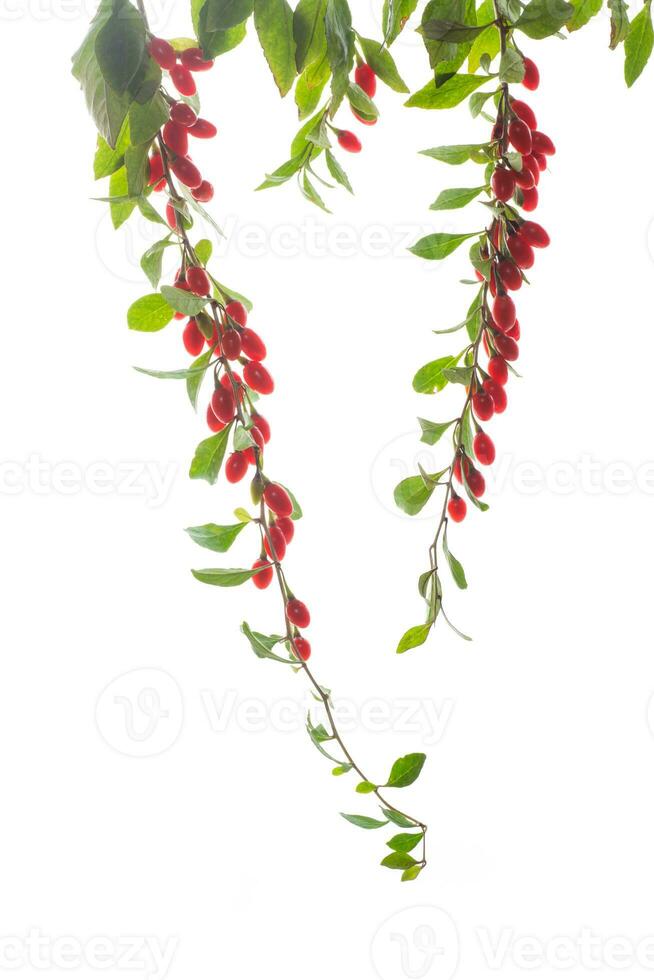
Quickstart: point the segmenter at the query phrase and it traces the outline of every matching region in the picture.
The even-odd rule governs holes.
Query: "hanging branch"
[[[344,741],[336,725],[330,690],[319,682],[308,664],[312,645],[303,632],[310,626],[310,610],[290,587],[283,561],[302,513],[294,495],[279,482],[271,480],[264,467],[265,449],[271,437],[269,422],[258,412],[258,398],[273,393],[275,381],[263,363],[268,355],[264,341],[247,325],[250,302],[218,281],[209,267],[212,249],[209,240],[191,241],[194,212],[211,221],[203,206],[213,198],[213,187],[188,156],[192,139],[213,139],[218,131],[212,123],[200,117],[196,78],[214,64],[193,40],[166,41],[151,34],[142,0],[136,8],[126,0],[103,0],[88,35],[74,58],[73,70],[82,87],[99,130],[95,177],[110,177],[110,209],[117,228],[136,208],[157,227],[167,223],[170,231],[144,253],[142,267],[154,289],[159,286],[163,255],[169,247],[179,252],[179,266],[174,282],[132,303],[127,316],[129,328],[153,333],[179,320],[187,320],[181,335],[186,352],[195,358],[190,366],[174,371],[137,370],[157,378],[185,380],[191,403],[196,406],[205,377],[212,382],[206,418],[212,434],[197,446],[189,476],[215,485],[230,447],[224,470],[227,481],[237,484],[249,474],[254,513],[238,508],[236,525],[210,524],[187,529],[192,540],[214,553],[226,553],[249,528],[256,534],[256,559],[251,567],[207,568],[192,572],[199,582],[225,588],[252,582],[257,589],[267,589],[274,581],[279,592],[283,627],[277,635],[262,634],[243,622],[242,631],[256,657],[282,665],[306,678],[326,720],[317,724],[308,712],[306,728],[314,746],[332,762],[334,776],[355,775],[355,792],[375,798],[382,817],[343,813],[347,821],[366,830],[392,825],[402,829],[391,838],[382,865],[402,872],[402,880],[415,880],[426,865],[426,824],[388,801],[386,792],[410,786],[421,774],[426,755],[418,752],[396,759],[384,784],[371,780]],[[165,220],[151,203],[157,194],[165,201]]]

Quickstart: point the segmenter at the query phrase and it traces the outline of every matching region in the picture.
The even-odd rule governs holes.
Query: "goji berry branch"
[[[189,368],[171,372],[143,371],[158,378],[185,378],[194,405],[206,373],[213,372],[213,391],[206,417],[213,434],[196,448],[190,476],[216,483],[231,438],[233,450],[224,467],[227,481],[238,484],[252,466],[251,497],[259,512],[252,516],[241,507],[235,512],[240,524],[228,526],[211,524],[187,529],[194,542],[215,552],[225,553],[249,524],[258,528],[259,557],[250,568],[194,570],[195,579],[212,586],[233,587],[251,581],[260,590],[268,587],[275,576],[283,609],[284,632],[270,636],[256,632],[243,622],[242,629],[255,655],[303,671],[326,715],[326,724],[314,724],[309,711],[306,728],[315,746],[337,765],[332,771],[337,777],[352,772],[358,776],[357,793],[372,795],[380,805],[384,819],[355,814],[342,814],[350,822],[367,830],[394,824],[409,833],[397,833],[388,843],[390,850],[381,864],[402,872],[402,880],[414,880],[426,865],[426,824],[387,802],[386,790],[408,787],[419,777],[426,758],[421,752],[397,758],[384,785],[370,781],[346,745],[336,725],[330,691],[318,682],[308,664],[312,645],[301,632],[310,625],[310,610],[291,590],[282,563],[302,512],[290,491],[265,475],[264,448],[270,439],[270,425],[254,408],[258,396],[272,393],[275,384],[263,363],[268,352],[262,339],[247,326],[248,312],[245,301],[221,284],[208,269],[212,246],[206,239],[193,245],[189,236],[193,209],[208,218],[201,205],[211,200],[214,190],[188,155],[189,138],[212,139],[217,127],[198,116],[199,106],[194,75],[214,65],[191,40],[166,41],[151,34],[143,0],[137,0],[138,10],[126,0],[103,0],[90,33],[75,59],[74,71],[84,86],[101,133],[96,162],[96,176],[111,176],[109,202],[116,225],[136,206],[154,224],[165,223],[148,198],[152,192],[166,194],[166,220],[171,232],[146,252],[141,263],[154,286],[161,277],[161,256],[168,246],[179,246],[181,262],[173,284],[133,303],[127,315],[130,328],[155,332],[175,320],[188,319],[182,335],[185,348],[195,359]],[[107,95],[107,104],[98,106],[96,79],[101,76]],[[179,94],[173,98],[162,85],[165,70]],[[326,749],[330,742],[339,747],[344,759],[334,758]],[[136,52],[128,72],[125,66],[125,53]],[[411,855],[420,846],[421,858]],[[123,182],[127,193],[117,193]]]

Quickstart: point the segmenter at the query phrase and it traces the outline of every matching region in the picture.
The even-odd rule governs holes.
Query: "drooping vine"
[[[532,41],[576,32],[602,10],[602,0],[483,0],[478,4],[471,0],[384,0],[382,7],[383,45],[369,42],[362,44],[354,31],[351,39],[357,60],[360,85],[372,99],[377,75],[398,93],[408,91],[389,50],[415,13],[434,77],[407,101],[406,106],[433,110],[453,108],[467,99],[473,118],[482,117],[492,126],[491,138],[465,145],[436,147],[422,152],[433,159],[452,165],[474,162],[486,168],[476,187],[459,187],[443,191],[432,206],[433,211],[460,209],[485,194],[484,204],[493,217],[483,230],[465,234],[434,233],[421,240],[411,250],[422,259],[443,259],[465,242],[473,240],[470,256],[479,289],[460,324],[435,333],[467,332],[468,342],[457,353],[445,355],[423,366],[414,376],[414,391],[431,395],[458,383],[465,388],[462,408],[456,416],[440,423],[420,418],[421,442],[434,447],[448,432],[452,441],[451,461],[435,473],[420,472],[400,482],[394,493],[397,506],[411,516],[418,514],[439,488],[443,491],[442,507],[429,550],[429,566],[417,583],[428,610],[424,622],[404,632],[396,650],[401,653],[423,644],[440,616],[463,638],[470,639],[453,626],[444,609],[441,564],[445,561],[457,586],[467,588],[465,570],[449,549],[448,524],[461,522],[467,515],[466,497],[477,509],[484,510],[485,479],[478,466],[490,466],[495,458],[495,445],[482,425],[507,408],[507,384],[519,352],[520,327],[511,295],[522,287],[535,260],[534,249],[545,247],[550,239],[542,227],[524,216],[538,207],[538,183],[555,148],[549,136],[539,131],[534,110],[508,89],[514,83],[533,91],[539,86],[539,72],[533,60],[523,54],[517,38],[522,34]],[[629,86],[640,76],[654,49],[651,0],[647,0],[631,22],[625,0],[607,0],[611,16],[610,48],[625,44],[625,80]],[[333,111],[332,100],[294,137],[291,159],[261,186],[278,186],[325,152],[329,169],[330,140],[325,125]]]
[[[210,267],[212,248],[207,238],[192,242],[193,214],[212,221],[204,207],[215,191],[188,154],[194,140],[215,139],[217,128],[201,116],[196,78],[214,65],[209,52],[194,39],[165,40],[151,33],[143,0],[135,7],[127,0],[102,0],[87,37],[73,59],[73,72],[80,83],[99,132],[94,169],[96,178],[110,178],[108,201],[116,228],[137,208],[156,227],[166,227],[166,234],[147,249],[140,264],[155,291],[132,303],[126,316],[130,329],[154,333],[183,320],[182,343],[194,360],[189,366],[173,371],[138,370],[155,378],[185,380],[191,403],[196,406],[206,383],[211,391],[205,419],[212,434],[196,448],[189,477],[216,483],[223,468],[227,481],[237,484],[249,474],[253,513],[242,507],[235,512],[237,523],[196,526],[187,530],[194,543],[217,554],[226,553],[240,538],[249,536],[250,567],[196,569],[192,574],[202,583],[225,588],[251,583],[260,590],[275,585],[279,593],[281,630],[274,634],[260,633],[244,622],[241,629],[255,655],[304,676],[325,716],[323,721],[307,716],[307,732],[316,749],[332,763],[333,776],[354,776],[356,794],[373,797],[382,812],[378,815],[342,814],[347,821],[365,830],[396,827],[381,865],[401,872],[403,881],[416,879],[426,865],[426,824],[387,800],[387,791],[409,787],[420,775],[426,758],[421,752],[396,759],[384,784],[371,780],[345,743],[337,727],[330,690],[318,681],[309,663],[312,644],[304,633],[312,621],[307,604],[290,587],[284,559],[302,512],[292,492],[269,476],[264,461],[271,435],[271,426],[259,410],[259,398],[273,393],[275,383],[264,362],[268,354],[263,339],[247,325],[250,302],[218,281]],[[271,39],[270,4],[255,4],[255,22],[277,81],[283,70]],[[219,47],[238,26],[220,20],[218,3],[213,13],[202,8],[199,19]],[[179,266],[172,285],[160,285],[163,257],[169,248],[179,255]],[[161,199],[165,217],[152,202]]]

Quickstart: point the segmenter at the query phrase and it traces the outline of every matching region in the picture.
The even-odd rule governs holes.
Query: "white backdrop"
[[[2,7],[5,149],[2,155],[5,327],[2,333],[2,592],[4,600],[0,733],[3,754],[1,967],[21,976],[185,978],[283,976],[291,980],[519,977],[536,966],[539,976],[647,976],[654,967],[652,776],[651,552],[654,469],[648,365],[654,354],[651,305],[654,246],[650,70],[630,93],[622,82],[622,54],[609,54],[605,14],[573,39],[528,45],[540,64],[543,86],[530,100],[559,149],[542,187],[539,215],[554,243],[539,259],[531,289],[519,293],[523,382],[511,382],[509,411],[488,427],[500,450],[488,515],[474,515],[450,537],[471,581],[467,594],[450,588],[452,616],[475,640],[465,645],[441,624],[427,646],[400,659],[393,654],[397,638],[423,614],[414,581],[423,567],[433,511],[411,521],[394,511],[391,487],[421,459],[414,417],[451,418],[456,394],[431,401],[411,392],[413,370],[457,344],[429,331],[456,323],[467,306],[465,250],[438,266],[408,256],[405,247],[427,230],[479,227],[480,209],[430,216],[437,191],[477,177],[416,156],[426,146],[484,139],[486,126],[462,108],[445,114],[402,109],[402,98],[382,89],[380,125],[363,131],[364,153],[346,161],[358,195],[332,194],[333,216],[322,215],[289,188],[255,194],[261,176],[284,160],[295,125],[293,104],[281,104],[253,38],[201,79],[205,111],[221,132],[197,157],[217,188],[214,211],[230,236],[220,249],[220,277],[257,302],[250,324],[266,338],[278,391],[264,409],[274,428],[268,469],[296,491],[306,512],[288,558],[290,582],[313,608],[314,665],[338,698],[349,740],[369,770],[382,776],[397,754],[425,750],[429,760],[420,782],[398,799],[430,822],[430,867],[418,883],[402,885],[378,864],[386,837],[349,827],[337,812],[363,810],[345,779],[336,781],[303,732],[303,681],[255,659],[237,629],[243,617],[265,632],[279,628],[277,597],[246,588],[227,593],[196,584],[188,568],[212,562],[183,535],[184,526],[228,519],[245,490],[189,483],[185,470],[205,423],[190,412],[181,384],[140,377],[130,366],[179,367],[185,363],[178,324],[153,337],[128,333],[124,311],[146,288],[137,259],[157,230],[130,224],[115,235],[90,177],[95,133],[68,67],[94,5],[80,0],[20,0]],[[418,39],[408,33],[395,50],[412,89],[428,81]],[[186,6],[169,4],[152,17],[162,34],[188,33]],[[357,27],[376,33],[371,1],[358,0]],[[254,557],[243,539],[230,557],[238,564]]]

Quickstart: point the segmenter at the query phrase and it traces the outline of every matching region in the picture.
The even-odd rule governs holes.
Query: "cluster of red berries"
[[[252,568],[259,570],[252,579],[255,586],[261,590],[268,588],[272,581],[274,573],[274,564],[283,561],[287,547],[293,539],[295,530],[292,517],[293,503],[287,491],[279,484],[268,482],[263,490],[263,500],[272,517],[268,524],[268,528],[264,535],[264,548],[260,558],[255,561]],[[306,629],[310,623],[310,614],[306,604],[290,596],[286,606],[286,615],[290,624],[299,629]],[[293,644],[300,659],[307,661],[311,654],[311,646],[308,640],[300,635],[294,635]]]
[[[213,198],[214,189],[210,182],[203,179],[199,170],[188,155],[190,136],[201,139],[210,139],[216,135],[217,130],[214,124],[197,116],[194,110],[185,101],[173,101],[170,108],[170,118],[164,125],[161,136],[166,149],[167,167],[190,191],[195,200],[204,204]],[[149,43],[149,52],[160,67],[168,71],[173,83],[182,96],[191,97],[197,90],[193,73],[208,70],[213,66],[214,61],[205,59],[200,48],[189,48],[179,53],[165,40],[153,37]],[[163,191],[167,185],[166,168],[160,153],[154,153],[149,159],[149,182],[156,191]],[[170,202],[166,209],[166,216],[171,229],[178,230],[182,218]]]
[[[370,99],[374,98],[377,88],[377,76],[369,64],[362,62],[355,70],[354,76],[355,82],[365,93]],[[348,130],[336,130],[339,145],[348,152],[355,153],[361,152],[362,144],[357,135]],[[378,119],[365,119],[353,107],[352,111],[357,120],[365,125],[373,126]]]
[[[505,411],[507,403],[508,362],[517,361],[519,354],[520,327],[514,302],[509,293],[522,288],[523,271],[532,267],[535,260],[534,249],[549,246],[550,237],[541,225],[521,218],[512,210],[493,220],[484,257],[489,260],[488,289],[493,301],[490,307],[484,304],[483,346],[489,358],[486,372],[479,367],[473,376],[470,400],[476,432],[473,442],[474,457],[480,465],[488,466],[494,462],[496,451],[492,440],[478,425]],[[514,198],[527,211],[533,211],[538,203],[537,185],[542,171],[547,165],[547,157],[555,153],[554,145],[548,136],[538,130],[534,111],[525,103],[512,98],[493,128],[492,140],[499,145],[499,157],[504,156],[507,141],[522,155],[522,170],[518,172],[500,162],[492,175],[491,186],[498,206]],[[478,499],[485,493],[485,479],[461,446],[453,466],[453,475],[460,483],[464,480],[471,494]],[[452,489],[447,511],[454,522],[461,522],[467,514],[467,502]],[[539,74],[536,65],[527,57],[523,84],[532,91],[539,86]],[[477,278],[484,282],[484,276],[477,270]]]

